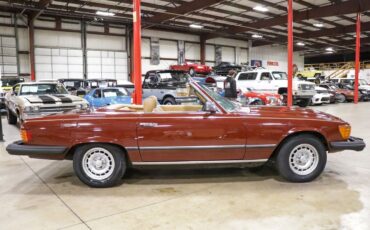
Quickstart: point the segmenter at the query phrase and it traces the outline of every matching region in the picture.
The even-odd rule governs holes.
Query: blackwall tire
[[[14,125],[17,124],[17,116],[13,114],[10,110],[11,109],[7,109],[7,118],[8,124]]]
[[[174,98],[172,97],[168,97],[164,99],[162,104],[165,105],[176,105],[176,102]]]
[[[101,188],[110,187],[117,185],[121,180],[125,172],[127,167],[125,155],[122,149],[116,146],[105,144],[88,144],[77,148],[74,154],[73,159],[73,167],[76,174],[81,181],[87,185],[93,187]]]
[[[303,99],[299,101],[298,104],[299,107],[306,107],[310,105],[311,101],[311,99]]]
[[[325,167],[327,159],[326,149],[324,145],[321,140],[314,136],[305,134],[304,135],[300,135],[289,138],[280,148],[277,155],[276,160],[276,166],[281,176],[287,180],[291,182],[309,182],[317,178],[323,171]]]

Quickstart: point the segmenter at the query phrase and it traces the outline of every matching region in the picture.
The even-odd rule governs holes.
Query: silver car
[[[16,124],[18,119],[21,123],[26,119],[64,112],[71,110],[87,110],[89,106],[87,101],[80,97],[76,96],[70,95],[62,84],[51,82],[31,82],[27,83],[21,83],[13,86],[12,91],[7,94],[5,98],[5,102],[7,110],[8,124]]]

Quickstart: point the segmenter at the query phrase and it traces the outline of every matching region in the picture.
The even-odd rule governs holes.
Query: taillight
[[[21,138],[23,142],[24,143],[28,143],[31,139],[31,135],[30,131],[25,129],[21,129]]]

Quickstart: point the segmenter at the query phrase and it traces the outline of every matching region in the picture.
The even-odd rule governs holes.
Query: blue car
[[[129,92],[124,88],[116,87],[108,87],[106,88],[97,88],[93,89],[87,94],[86,94],[84,98],[88,101],[91,107],[96,107],[94,108],[102,107],[114,104],[131,104],[131,96]]]

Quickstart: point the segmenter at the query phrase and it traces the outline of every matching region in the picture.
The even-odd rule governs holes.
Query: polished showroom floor
[[[125,178],[125,182],[121,186],[107,189],[95,189],[85,186],[74,175],[71,161],[53,161],[32,159],[25,157],[9,156],[5,151],[6,144],[19,139],[18,128],[7,125],[3,118],[6,143],[0,143],[0,229],[254,229],[370,229],[370,146],[362,152],[354,152],[348,151],[329,155],[327,167],[322,176],[312,183],[296,184],[284,182],[271,168],[256,172],[245,169],[150,170],[131,170]],[[359,105],[345,104],[313,107],[333,114],[350,122],[353,127],[353,135],[364,138],[370,145],[370,103],[361,103]]]

